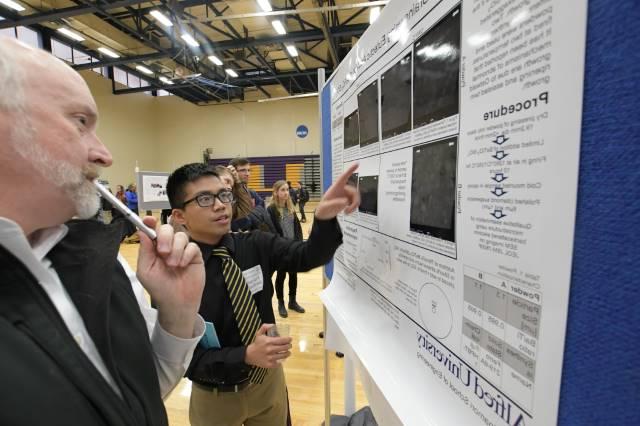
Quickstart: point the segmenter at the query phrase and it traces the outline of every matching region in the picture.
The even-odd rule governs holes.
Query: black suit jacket
[[[126,275],[116,258],[122,231],[119,226],[109,227],[95,221],[69,222],[69,234],[47,255],[81,316],[105,363],[123,394],[121,399],[111,388],[74,340],[54,306],[34,277],[22,263],[0,245],[0,393],[0,425],[166,425],[167,421],[146,326]]]

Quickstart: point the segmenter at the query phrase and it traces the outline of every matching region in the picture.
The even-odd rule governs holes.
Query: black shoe
[[[295,311],[299,313],[305,313],[305,309],[301,306],[298,304],[296,300],[290,300],[288,304],[288,308]]]
[[[288,313],[285,307],[284,301],[280,301],[279,299],[278,304],[278,311],[279,315],[283,318],[287,318],[288,317]]]

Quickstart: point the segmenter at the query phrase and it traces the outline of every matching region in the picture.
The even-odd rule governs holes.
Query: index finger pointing
[[[336,181],[333,185],[342,186],[346,185],[348,180],[354,172],[358,169],[359,165],[359,163],[355,162],[357,163],[354,163],[345,171],[343,173]]]

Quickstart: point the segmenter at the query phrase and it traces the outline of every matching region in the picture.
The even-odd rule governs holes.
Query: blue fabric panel
[[[640,0],[590,0],[589,5],[579,187],[571,290],[560,403],[559,423],[563,425],[640,425],[640,251],[638,246],[640,222],[640,103]]]

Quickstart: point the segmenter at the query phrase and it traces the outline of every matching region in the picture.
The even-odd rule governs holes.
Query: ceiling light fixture
[[[183,33],[181,36],[182,39],[188,44],[193,47],[199,47],[200,45],[195,39],[194,37],[187,33]]]
[[[162,76],[158,78],[160,79],[159,80],[168,85],[172,85],[174,84],[169,78]]]
[[[222,66],[223,64],[223,62],[215,55],[211,55],[207,57],[209,58],[208,59],[216,65],[218,66]]]
[[[153,71],[146,67],[141,65],[137,65],[136,68],[139,71],[144,73],[148,75],[152,75],[153,73]]]
[[[66,28],[61,27],[57,29],[57,31],[69,38],[70,38],[76,41],[83,41],[86,39],[85,38],[78,34]]]
[[[155,19],[163,25],[167,27],[169,27],[174,26],[172,22],[168,17],[158,10],[152,10],[150,13]]]
[[[369,24],[373,24],[378,18],[381,12],[381,8],[379,7],[374,7],[369,10]]]
[[[238,74],[232,69],[225,69],[225,72],[230,76],[236,78],[238,77]]]
[[[298,52],[295,46],[293,45],[286,45],[286,48],[288,52],[292,57],[296,57],[298,56]]]
[[[276,31],[277,33],[281,35],[285,35],[287,32],[282,22],[281,21],[276,19],[271,22],[273,27]]]
[[[260,8],[265,12],[270,12],[273,10],[269,0],[257,0],[257,2]]]
[[[105,47],[99,47],[97,50],[103,54],[112,58],[120,58],[120,55],[109,49]]]
[[[0,4],[2,4],[14,10],[18,11],[22,11],[26,10],[24,7],[17,3],[11,0],[0,0]]]

